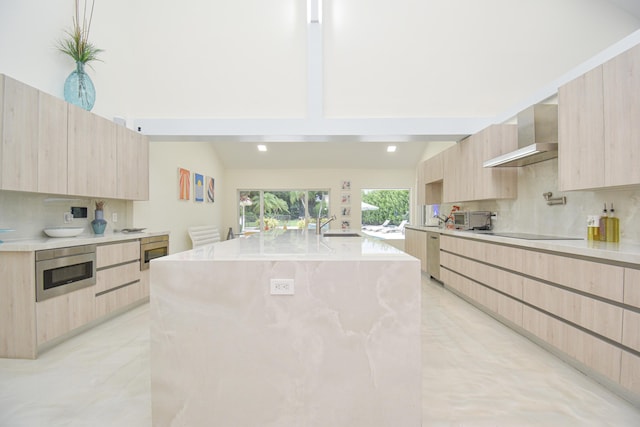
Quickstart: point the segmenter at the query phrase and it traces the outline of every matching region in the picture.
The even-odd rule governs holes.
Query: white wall
[[[225,229],[222,220],[222,215],[226,191],[225,180],[225,172],[211,143],[201,142],[151,142],[150,147],[150,172],[149,201],[134,202],[133,224],[137,227],[143,227],[156,231],[170,231],[170,252],[173,253],[191,249],[191,243],[187,231],[188,226],[211,225],[217,226],[222,234]],[[192,177],[191,201],[178,200],[178,167],[215,178],[215,202],[194,202],[193,181]]]
[[[402,0],[324,0],[324,112],[327,117],[419,117],[494,116],[522,100],[552,80],[640,27],[640,21],[604,0],[486,0],[459,0],[455,2]],[[135,118],[153,117],[190,118],[297,118],[306,116],[307,94],[307,26],[304,0],[190,0],[186,2],[147,0],[97,1],[90,40],[105,51],[90,73],[97,86],[96,113],[108,118],[124,116],[131,124]],[[64,79],[74,69],[70,59],[55,50],[55,43],[71,23],[73,0],[1,0],[0,5],[0,71],[61,98]]]

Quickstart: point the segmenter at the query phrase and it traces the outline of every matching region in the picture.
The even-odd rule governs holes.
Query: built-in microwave
[[[491,211],[459,211],[453,213],[453,220],[454,228],[460,230],[487,230],[491,229]]]
[[[150,263],[151,260],[168,255],[168,249],[169,243],[167,235],[163,235],[159,236],[154,236],[140,239],[141,244],[140,259],[141,270],[149,269]]]
[[[69,247],[36,251],[35,258],[36,288],[36,301],[41,301],[96,284],[96,245],[81,245]]]

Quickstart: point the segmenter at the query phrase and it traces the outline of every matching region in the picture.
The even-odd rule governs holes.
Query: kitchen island
[[[153,260],[151,270],[151,368],[153,425],[314,426],[421,426],[420,269],[418,260],[379,240],[360,237],[325,237],[296,230],[285,232],[271,232],[214,244]]]

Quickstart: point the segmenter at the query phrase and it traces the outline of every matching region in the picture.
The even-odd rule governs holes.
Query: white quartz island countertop
[[[268,233],[222,242],[153,260],[151,264],[151,364],[153,425],[280,426],[421,426],[420,267],[418,260],[381,241],[360,237],[323,237],[295,230],[282,233]],[[279,283],[284,280],[293,291],[291,295],[276,295],[272,282]]]

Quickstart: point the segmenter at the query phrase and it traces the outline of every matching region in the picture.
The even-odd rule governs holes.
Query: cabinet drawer
[[[615,301],[622,302],[623,298],[623,286],[624,268],[607,264],[538,252],[526,251],[523,273],[545,280]]]
[[[96,318],[99,318],[108,314],[118,309],[125,307],[138,301],[148,296],[148,289],[143,283],[139,281],[107,293],[95,297],[95,306]]]
[[[625,268],[624,275],[624,303],[632,306],[640,308],[640,270]]]
[[[543,310],[618,342],[621,342],[622,332],[622,308],[604,302],[530,279],[524,279],[524,301],[529,303]]]
[[[623,350],[622,355],[621,378],[620,382],[623,387],[635,393],[640,395],[640,358],[628,352],[624,351]]]
[[[39,345],[65,334],[92,321],[95,317],[94,300],[94,287],[92,286],[83,289],[68,293],[64,295],[36,303],[37,327],[37,344]]]
[[[599,373],[616,382],[620,380],[622,350],[610,344],[532,308],[525,306],[523,310],[523,328],[544,341]]]
[[[96,277],[95,295],[96,294],[136,281],[140,280],[140,266],[138,262],[130,262],[132,263],[125,264],[110,268],[98,271]]]
[[[96,248],[97,268],[99,268],[140,259],[140,244],[138,240],[128,242],[104,245],[99,246]]]

